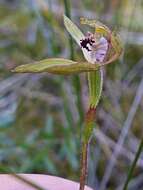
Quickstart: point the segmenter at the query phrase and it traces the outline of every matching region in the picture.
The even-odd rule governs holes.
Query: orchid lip
[[[99,38],[98,38],[93,34],[89,32],[85,35],[85,38],[80,40],[80,44],[84,54],[86,60],[91,63],[94,64],[96,62],[103,62],[107,54],[108,49],[109,47],[108,40],[104,37],[103,36]]]

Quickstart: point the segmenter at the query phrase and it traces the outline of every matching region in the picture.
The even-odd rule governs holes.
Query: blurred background
[[[58,57],[71,58],[75,60],[84,60],[80,49],[70,38],[64,27],[62,17],[62,13],[70,14],[73,21],[80,27],[83,32],[87,32],[87,28],[79,25],[79,17],[93,18],[101,21],[111,28],[116,30],[120,33],[124,46],[124,53],[119,61],[110,65],[105,68],[104,77],[104,86],[102,98],[98,107],[96,117],[96,126],[90,146],[89,157],[89,168],[88,185],[97,190],[104,190],[121,189],[126,177],[128,169],[134,158],[140,140],[143,136],[143,26],[143,0],[73,0],[69,1],[59,0],[0,0],[0,162],[3,168],[9,169],[15,172],[28,173],[38,173],[55,175],[78,181],[79,179],[79,165],[81,130],[83,126],[84,114],[87,108],[88,101],[87,96],[88,91],[85,74],[65,77],[46,73],[42,74],[13,74],[10,70],[16,66],[28,63],[50,57]],[[139,160],[132,180],[129,186],[129,190],[143,190],[143,153]]]

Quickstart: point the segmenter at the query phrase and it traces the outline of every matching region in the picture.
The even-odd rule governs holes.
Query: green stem
[[[88,149],[90,141],[90,140],[94,126],[95,115],[96,109],[94,108],[89,108],[88,112],[86,113],[85,120],[85,125],[83,133],[83,138],[81,152],[81,157],[80,168],[81,166],[80,171],[80,185],[79,190],[84,190],[85,185],[87,176],[88,160]]]
[[[142,138],[139,146],[137,152],[135,156],[135,158],[130,168],[128,173],[127,178],[124,185],[123,190],[127,190],[128,186],[129,183],[131,179],[135,168],[140,155],[143,149],[143,138]]]

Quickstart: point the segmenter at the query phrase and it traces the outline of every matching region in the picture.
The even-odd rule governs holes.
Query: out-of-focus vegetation
[[[69,37],[63,26],[62,15],[64,12],[64,1],[60,0],[25,0],[21,1],[15,0],[1,0],[0,3],[0,163],[6,168],[11,168],[14,172],[33,173],[42,173],[56,175],[76,180],[79,180],[79,156],[81,127],[83,126],[83,116],[88,102],[87,97],[87,85],[85,79],[85,75],[65,77],[47,74],[14,74],[9,71],[16,66],[49,57],[62,57],[69,58],[71,54],[69,46]],[[124,182],[129,167],[133,160],[140,140],[143,136],[143,77],[143,26],[142,22],[143,18],[143,4],[141,0],[136,1],[134,0],[85,0],[81,1],[71,0],[71,7],[72,18],[78,25],[80,17],[86,17],[98,19],[114,29],[120,32],[124,45],[124,53],[119,62],[110,65],[106,68],[105,75],[106,79],[104,85],[103,97],[97,110],[96,120],[96,127],[91,144],[89,162],[89,176],[88,182],[92,187],[103,190],[105,185],[108,190],[116,189],[120,190]],[[143,186],[143,154],[140,158],[131,183],[129,189],[141,190]],[[79,49],[74,42],[74,51],[75,59],[82,60],[83,58]],[[87,29],[82,27],[83,31]]]

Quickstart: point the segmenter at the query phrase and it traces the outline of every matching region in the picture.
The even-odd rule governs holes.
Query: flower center
[[[91,46],[93,46],[94,42],[95,44],[95,39],[93,34],[89,32],[88,32],[84,39],[80,40],[80,44],[82,48],[84,48],[88,51],[92,51]]]

